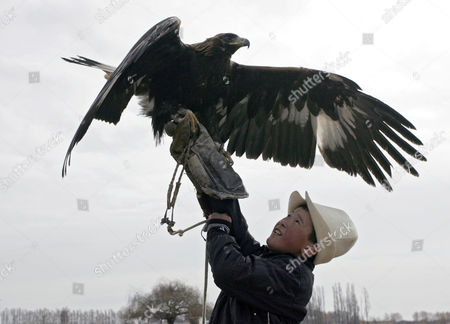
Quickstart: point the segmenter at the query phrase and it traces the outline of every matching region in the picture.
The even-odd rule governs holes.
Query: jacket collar
[[[314,262],[313,263],[314,258],[308,258],[305,260],[302,259],[304,258],[300,258],[296,255],[292,253],[282,253],[272,250],[265,245],[264,244],[263,249],[262,256],[267,257],[269,257],[277,255],[285,255],[290,257],[291,258],[297,258],[303,262],[301,263],[308,267],[311,271],[313,271],[315,267]]]

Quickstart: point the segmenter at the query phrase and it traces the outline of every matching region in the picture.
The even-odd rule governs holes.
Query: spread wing
[[[107,81],[94,101],[82,121],[71,142],[65,157],[62,172],[63,178],[67,172],[67,168],[70,164],[71,153],[75,145],[83,138],[93,119],[97,119],[116,124],[119,122],[122,113],[141,82],[147,82],[153,73],[156,73],[165,67],[171,60],[167,58],[174,55],[184,46],[179,37],[179,33],[180,20],[175,17],[171,17],[162,21],[154,26],[142,36],[132,48],[117,68],[113,70]]]
[[[407,142],[422,145],[421,141],[408,130],[416,128],[399,113],[381,101],[362,92],[358,85],[345,77],[321,71],[302,68],[282,68],[246,66],[232,63],[230,71],[228,93],[223,105],[217,108],[221,140],[228,141],[227,150],[241,157],[245,152],[247,158],[255,159],[262,155],[263,160],[271,159],[284,165],[298,166],[309,168],[314,164],[316,142],[324,159],[328,165],[353,175],[359,174],[368,184],[375,185],[372,175],[388,190],[392,189],[384,173],[391,175],[391,165],[385,154],[386,152],[409,173],[418,176],[417,172],[392,143],[410,155],[420,160],[427,159]]]

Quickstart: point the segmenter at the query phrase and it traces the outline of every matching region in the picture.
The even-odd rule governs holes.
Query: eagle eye
[[[230,33],[225,33],[227,34],[223,34],[221,38],[222,38],[222,40],[226,42],[230,42],[234,40],[237,36],[237,35]]]

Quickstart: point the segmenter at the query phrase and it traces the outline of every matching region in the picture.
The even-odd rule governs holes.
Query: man
[[[358,237],[353,223],[344,211],[313,203],[306,192],[306,200],[295,190],[289,198],[288,215],[276,223],[265,245],[261,246],[249,233],[246,221],[242,214],[237,199],[218,200],[203,194],[199,195],[199,201],[205,214],[209,215],[205,228],[207,232],[207,246],[208,256],[215,283],[222,290],[217,300],[210,320],[210,324],[221,323],[300,323],[306,315],[306,306],[312,294],[314,276],[312,272],[315,265],[328,262],[334,257],[344,254],[352,247]]]

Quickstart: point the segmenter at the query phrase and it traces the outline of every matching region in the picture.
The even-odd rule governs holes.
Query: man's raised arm
[[[228,199],[220,200],[210,197],[203,193],[199,193],[197,196],[199,202],[206,217],[214,212],[228,214],[232,219],[232,223],[228,225],[230,228],[231,234],[235,237],[236,241],[240,247],[243,255],[245,256],[253,253],[261,247],[261,246],[248,231],[248,226],[246,221],[241,212],[238,200],[236,199]],[[212,220],[207,222],[210,223],[215,222]]]

